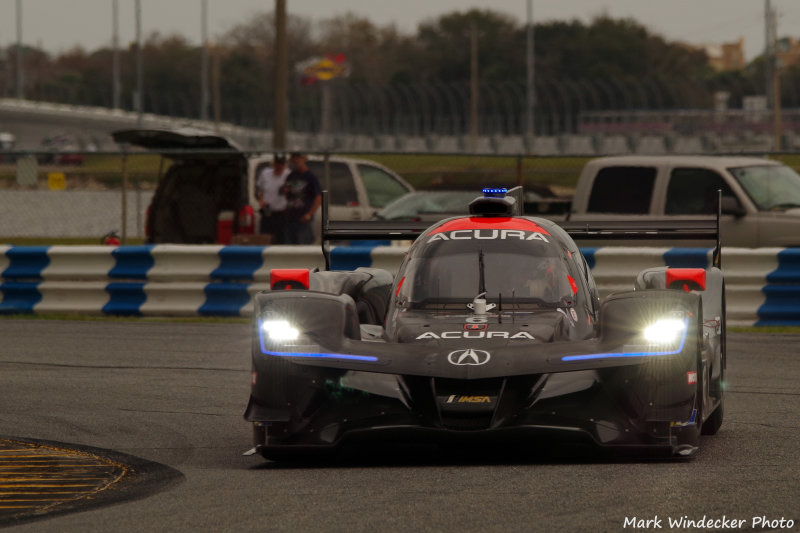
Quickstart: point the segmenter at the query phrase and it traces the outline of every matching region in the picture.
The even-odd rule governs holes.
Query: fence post
[[[128,175],[127,156],[127,152],[123,147],[122,164],[122,184],[121,203],[122,201],[121,210],[121,244],[126,246],[127,242],[127,189]]]

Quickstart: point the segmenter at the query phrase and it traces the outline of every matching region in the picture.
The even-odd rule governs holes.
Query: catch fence
[[[605,78],[564,79],[537,77],[533,88],[534,101],[531,119],[533,132],[528,131],[527,87],[523,81],[485,81],[473,86],[468,81],[450,82],[438,81],[373,85],[342,79],[310,85],[291,83],[288,93],[288,129],[304,134],[426,137],[433,136],[459,137],[471,134],[474,123],[480,136],[548,136],[603,132],[628,134],[645,132],[688,135],[756,133],[773,132],[773,107],[762,77],[720,77],[706,81],[698,79],[620,76]],[[269,129],[273,127],[273,99],[270,90],[256,99],[223,97],[212,114],[221,122],[248,128]],[[187,119],[201,118],[198,96],[180,92],[144,89],[141,108],[144,114]],[[43,86],[32,90],[27,95],[28,100],[110,109],[111,101],[76,91],[61,91],[56,87]],[[781,133],[800,133],[800,87],[788,75],[780,87]],[[122,102],[122,111],[136,111],[133,102]]]

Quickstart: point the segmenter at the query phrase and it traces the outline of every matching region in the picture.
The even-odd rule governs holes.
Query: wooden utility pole
[[[274,98],[273,147],[274,151],[285,151],[287,147],[288,97],[288,59],[286,37],[286,0],[275,0],[275,55]]]

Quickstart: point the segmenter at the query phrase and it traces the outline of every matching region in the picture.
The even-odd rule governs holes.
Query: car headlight
[[[677,318],[662,318],[645,327],[643,331],[643,336],[646,341],[653,344],[674,344],[679,340],[686,326],[685,321]]]
[[[287,321],[285,320],[264,320],[261,324],[261,328],[270,340],[275,341],[296,341],[299,337],[299,330]]]

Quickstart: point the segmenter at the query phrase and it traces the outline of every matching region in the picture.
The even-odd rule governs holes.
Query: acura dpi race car
[[[547,219],[519,216],[519,191],[489,190],[470,204],[470,215],[446,219],[430,226],[328,221],[323,205],[323,239],[416,238],[395,275],[372,267],[346,271],[271,270],[271,290],[255,294],[252,348],[252,390],[244,418],[254,425],[255,452],[272,459],[333,450],[349,441],[406,437],[416,442],[480,441],[549,442],[563,439],[600,447],[649,449],[687,457],[697,450],[700,434],[715,434],[723,421],[723,384],[725,365],[725,303],[717,223],[694,221],[637,227],[582,224],[562,227]],[[570,234],[578,238],[716,238],[714,265],[706,269],[654,267],[638,273],[631,291],[614,293],[601,302],[590,269]]]

